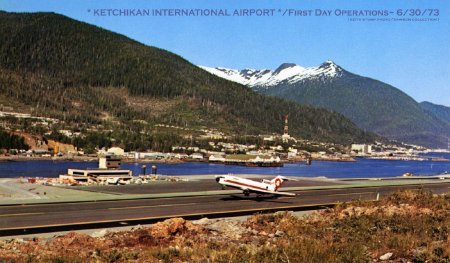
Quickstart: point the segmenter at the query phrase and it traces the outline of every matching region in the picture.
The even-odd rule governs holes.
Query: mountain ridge
[[[116,129],[124,129],[123,134],[133,132],[133,139],[138,134],[145,134],[152,125],[162,123],[184,127],[208,127],[239,134],[253,134],[282,132],[282,116],[289,113],[291,134],[300,138],[340,143],[372,141],[378,137],[361,130],[340,114],[308,106],[302,106],[292,102],[259,94],[246,87],[209,74],[178,55],[161,49],[145,45],[122,35],[54,13],[30,13],[24,14],[2,12],[0,18],[0,100],[17,102],[27,106],[38,114],[58,118],[77,128],[84,123],[103,125],[107,123]],[[137,124],[134,120],[141,120],[149,125]]]
[[[198,66],[201,68],[217,76],[254,88],[268,88],[285,82],[294,83],[309,78],[333,77],[344,75],[347,71],[329,59],[320,65],[315,67],[309,67],[305,68],[294,63],[283,63],[274,70],[264,69],[263,70],[249,69],[238,70],[219,67],[214,68],[203,66]]]
[[[450,123],[450,107],[442,105],[435,104],[427,101],[424,101],[420,103],[420,105],[421,107],[430,114],[443,121],[446,122]]]
[[[238,70],[227,69],[226,73],[220,68],[214,68],[202,67],[206,70],[221,77],[242,83],[261,93],[291,100],[304,105],[309,105],[326,108],[341,113],[362,128],[393,140],[439,148],[445,145],[449,132],[450,127],[448,123],[428,112],[406,93],[390,85],[374,79],[357,75],[346,70],[332,61],[328,60],[318,66],[306,68],[293,64],[288,63],[289,67],[283,66],[281,71],[268,71],[258,78],[250,78],[246,81],[243,80]]]

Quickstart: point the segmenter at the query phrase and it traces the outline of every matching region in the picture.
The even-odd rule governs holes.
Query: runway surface
[[[172,193],[177,193],[195,191],[201,191],[222,190],[221,186],[213,179],[208,180],[189,181],[171,182],[164,181],[156,182],[152,182],[151,184],[131,185],[124,185],[120,186],[110,185],[99,185],[70,187],[70,189],[76,189],[88,191],[122,195],[123,194],[149,194]],[[296,181],[287,181],[282,187],[298,187],[321,186],[341,185],[345,183],[341,181],[331,181],[307,179],[299,179]],[[250,179],[259,181],[263,178],[254,177]],[[271,179],[274,177],[268,177]]]
[[[0,236],[22,233],[54,231],[54,230],[92,228],[96,226],[103,227],[115,224],[133,224],[151,222],[172,217],[199,218],[205,216],[211,218],[217,216],[225,216],[229,214],[250,214],[262,211],[291,210],[300,210],[304,207],[318,208],[322,205],[328,205],[340,202],[350,201],[354,199],[375,200],[378,194],[382,196],[400,189],[427,189],[439,194],[449,192],[450,182],[436,184],[378,187],[296,191],[296,197],[261,198],[259,199],[254,196],[246,197],[242,195],[214,195],[191,197],[182,197],[147,199],[73,203],[0,206]]]

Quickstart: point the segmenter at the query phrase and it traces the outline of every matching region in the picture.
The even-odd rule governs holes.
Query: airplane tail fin
[[[274,184],[275,186],[275,191],[277,191],[279,187],[280,188],[284,181],[288,181],[288,178],[287,178],[283,176],[278,175],[278,176],[271,180],[271,184]]]

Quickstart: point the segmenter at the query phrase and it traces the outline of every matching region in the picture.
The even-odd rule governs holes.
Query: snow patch
[[[291,84],[307,79],[319,79],[326,78],[330,79],[341,76],[344,70],[331,60],[327,60],[319,66],[306,68],[290,63],[284,63],[274,71],[266,69],[260,70],[246,68],[242,70],[229,69],[221,67],[212,68],[210,67],[201,66],[199,67],[215,75],[228,80],[252,87],[258,86],[261,87],[269,87],[277,85],[283,82],[287,82]]]

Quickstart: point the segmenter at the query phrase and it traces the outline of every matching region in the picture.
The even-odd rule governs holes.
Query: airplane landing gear
[[[246,190],[243,191],[244,195],[245,196],[249,196],[250,192],[250,191],[246,189]]]

